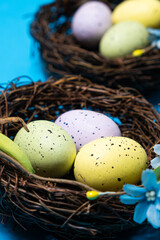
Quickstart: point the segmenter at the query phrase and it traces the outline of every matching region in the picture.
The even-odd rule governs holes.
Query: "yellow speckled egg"
[[[143,147],[137,142],[129,138],[125,137],[105,137],[103,138],[97,139],[83,146],[78,153],[75,160],[74,167],[74,175],[76,180],[96,189],[100,191],[117,191],[121,189],[125,183],[136,184],[140,181],[142,171],[146,169],[148,162],[147,155]]]
[[[38,121],[33,121],[27,124],[29,131],[28,133],[24,128],[20,129],[16,135],[14,141],[26,154],[31,162],[36,174],[41,176],[48,177],[61,177],[67,173],[71,168],[73,164],[76,154],[76,148],[74,143],[70,135],[62,128],[56,124],[52,122],[45,120],[36,120]]]
[[[124,1],[117,6],[114,10],[112,14],[112,20],[114,24],[118,23],[122,21],[131,20],[137,21],[141,23],[145,26],[147,27],[158,28],[160,27],[160,2],[156,0],[127,0],[129,1]]]

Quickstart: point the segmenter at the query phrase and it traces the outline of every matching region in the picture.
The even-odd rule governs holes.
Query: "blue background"
[[[29,26],[34,16],[35,12],[39,9],[40,5],[46,4],[51,2],[51,0],[0,0],[0,84],[6,84],[15,78],[22,75],[26,75],[31,77],[35,81],[41,80],[44,81],[48,78],[48,76],[41,61],[40,56],[37,45],[30,35],[29,30]],[[53,235],[45,232],[39,229],[34,229],[30,231],[25,231],[20,228],[13,230],[13,224],[11,220],[6,224],[0,224],[0,240],[31,240],[35,239],[44,240],[54,240]],[[160,230],[155,230],[150,226],[146,225],[128,232],[124,232],[121,236],[119,235],[116,239],[128,239],[132,240],[147,239],[160,239]],[[159,97],[160,90],[157,89],[156,91],[148,93],[147,97],[150,102],[158,109],[157,103],[160,102],[160,95]]]
[[[46,4],[51,2],[51,0],[0,0],[0,62],[1,60],[0,69],[0,82],[8,82],[14,78],[20,75],[27,75],[32,77],[34,81],[40,80],[46,80],[46,75],[43,69],[43,67],[40,61],[39,54],[37,50],[37,46],[34,41],[31,37],[29,31],[29,25],[31,22],[36,11],[39,9],[40,5]]]

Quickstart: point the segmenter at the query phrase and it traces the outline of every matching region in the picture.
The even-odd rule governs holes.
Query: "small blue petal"
[[[148,169],[146,169],[146,170],[142,172],[142,183],[145,188],[146,186],[146,189],[150,191],[150,190],[154,190],[156,188],[157,182],[156,176],[154,172],[152,170]]]
[[[154,35],[158,37],[160,36],[160,29],[147,28],[147,29],[149,33]]]
[[[154,152],[159,155],[160,155],[160,144],[156,144],[153,149],[154,149]]]
[[[154,46],[158,48],[159,50],[160,48],[160,40],[159,39],[155,39],[151,38],[153,39],[150,38],[151,46]]]
[[[160,183],[156,184],[158,185],[157,190],[157,198],[160,198]]]
[[[160,200],[158,198],[155,203],[155,206],[157,210],[160,210]]]
[[[153,204],[150,204],[150,205],[147,212],[147,217],[148,221],[153,227],[157,229],[158,228],[160,227],[160,211],[155,208],[157,207]]]
[[[154,169],[160,166],[160,156],[156,157],[155,158],[151,160],[151,165],[153,169]]]
[[[156,192],[157,197],[160,197],[160,183],[157,183],[156,186],[155,191],[156,189],[157,194]]]
[[[149,203],[145,201],[141,201],[143,202],[138,203],[135,208],[134,214],[134,218],[133,218],[135,222],[139,223],[140,224],[144,222],[147,216],[147,211],[149,207]]]
[[[132,205],[143,199],[142,197],[134,197],[127,195],[121,195],[120,198],[121,202],[124,204]]]
[[[144,189],[144,188],[129,184],[125,184],[127,185],[124,185],[123,190],[128,194],[135,197],[143,194],[146,193],[146,189]]]
[[[159,39],[156,43],[157,48],[160,49],[160,41]]]

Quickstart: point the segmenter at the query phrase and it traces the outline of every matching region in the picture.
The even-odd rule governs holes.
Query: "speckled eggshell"
[[[77,109],[75,110],[68,111],[58,117],[55,122],[57,124],[64,128],[71,136],[73,139],[77,149],[77,151],[84,145],[89,142],[102,137],[115,136],[121,136],[121,132],[117,124],[111,119],[105,115],[101,113],[93,111]]]
[[[133,140],[129,138],[123,137],[107,137],[92,141],[81,148],[76,157],[74,165],[74,171],[75,179],[80,182],[84,183],[98,190],[103,191],[117,191],[121,189],[125,183],[133,184],[137,184],[141,179],[142,171],[146,169],[148,161],[147,159],[147,155],[144,149],[140,144]]]
[[[96,47],[99,41],[108,28],[112,25],[111,18],[111,11],[110,9],[105,3],[97,1],[88,1],[79,7],[75,14],[74,14],[71,26],[74,37],[83,45],[89,48],[91,48]]]
[[[19,130],[15,137],[14,142],[18,144],[21,149],[26,153],[37,175],[48,177],[61,177],[67,173],[71,168],[73,164],[76,154],[76,148],[74,143],[70,135],[66,131],[56,124],[52,122],[45,120],[36,120],[38,121],[33,121],[27,124],[29,131],[28,133],[23,127]]]
[[[104,57],[111,58],[127,56],[127,55],[132,54],[133,51],[140,48],[144,48],[149,44],[149,40],[148,39],[149,35],[146,28],[141,23],[133,21],[124,21],[119,23],[112,26],[103,36],[100,42],[99,48],[100,52]]]

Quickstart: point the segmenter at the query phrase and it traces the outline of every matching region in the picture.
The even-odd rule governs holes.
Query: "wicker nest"
[[[97,200],[91,201],[87,200],[85,191],[93,189],[86,185],[76,182],[73,177],[72,173],[65,179],[53,179],[40,177],[36,175],[28,173],[24,168],[13,159],[0,151],[0,171],[1,203],[0,214],[12,218],[23,227],[28,226],[28,222],[32,224],[36,224],[47,231],[53,231],[56,237],[63,239],[71,239],[75,237],[77,239],[85,238],[94,239],[106,239],[113,236],[118,232],[136,225],[132,221],[134,208],[135,207],[122,204],[119,199],[119,195],[123,194],[123,190],[114,195],[100,196]],[[160,141],[160,117],[151,104],[147,102],[141,94],[136,90],[128,88],[119,88],[115,90],[99,85],[94,84],[88,80],[74,76],[70,76],[57,80],[49,79],[45,82],[29,82],[24,85],[18,80],[11,83],[7,88],[3,90],[0,96],[0,122],[1,132],[12,138],[16,135],[17,131],[26,123],[38,119],[55,120],[58,115],[71,109],[83,108],[97,111],[110,113],[112,117],[118,117],[122,123],[120,127],[123,135],[124,136],[134,139],[142,145],[147,152],[149,160],[154,157],[153,146]]]
[[[82,48],[72,35],[70,30],[71,24],[71,18],[75,11],[82,3],[86,2],[86,0],[56,0],[51,4],[42,6],[36,15],[34,20],[31,25],[31,34],[40,44],[41,53],[48,70],[50,74],[58,74],[57,76],[65,74],[80,74],[94,82],[99,84],[99,83],[109,87],[116,87],[118,84],[129,87],[134,87],[141,91],[144,91],[159,84],[160,80],[159,76],[160,72],[160,50],[157,50],[152,47],[148,47],[143,55],[139,57],[130,56],[113,59],[107,59],[101,56],[97,50],[93,51]],[[119,1],[112,1],[102,0],[106,3],[113,9]]]

